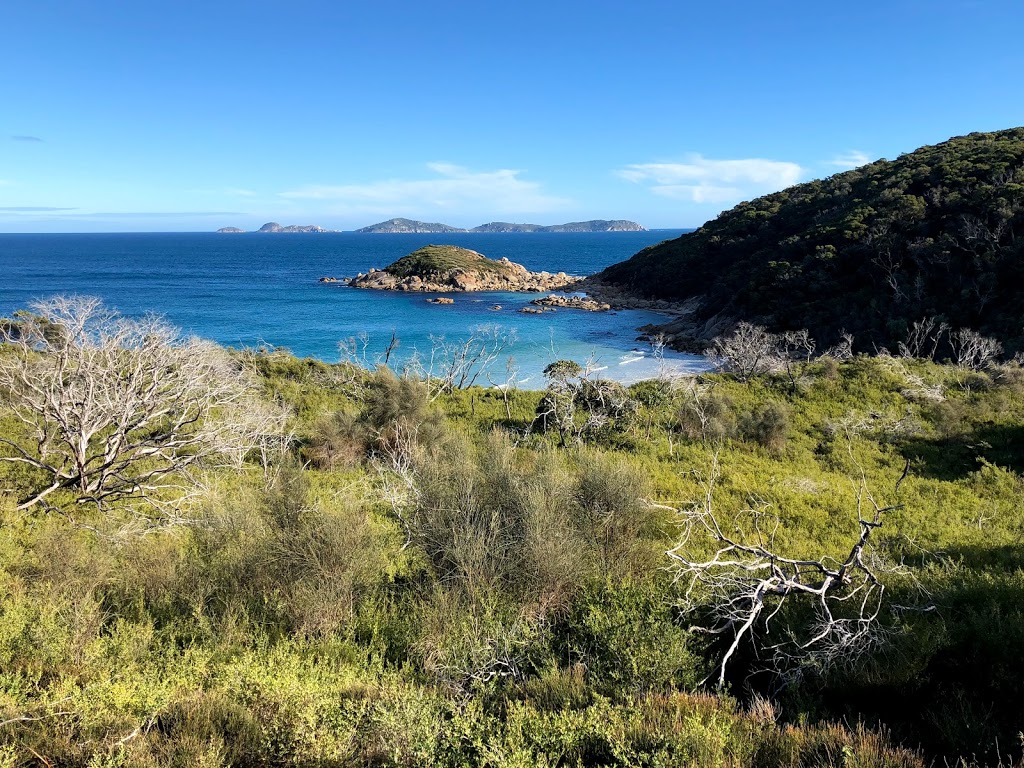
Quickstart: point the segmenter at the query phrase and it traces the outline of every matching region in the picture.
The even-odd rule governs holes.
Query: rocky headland
[[[505,258],[494,260],[472,250],[449,245],[428,245],[405,256],[381,270],[374,269],[345,281],[351,287],[367,289],[424,292],[461,292],[486,291],[541,292],[563,290],[578,283],[581,279],[564,273],[532,272],[524,267]]]
[[[740,203],[689,234],[651,246],[600,273],[600,282],[625,288],[637,294],[695,307],[686,321],[678,320],[665,327],[680,347],[698,349],[734,321],[754,322],[774,333],[806,329],[822,348],[839,343],[847,335],[854,336],[857,351],[896,349],[925,321],[955,329],[971,329],[998,340],[1010,358],[1024,348],[1024,126],[1001,131],[968,134],[906,153]],[[948,336],[936,354],[949,354],[953,348]]]

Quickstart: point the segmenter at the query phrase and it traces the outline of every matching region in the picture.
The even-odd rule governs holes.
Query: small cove
[[[415,355],[427,361],[438,337],[454,343],[476,333],[497,331],[515,338],[491,368],[494,381],[505,381],[507,357],[512,356],[518,387],[543,387],[541,370],[556,358],[592,364],[601,376],[629,382],[656,376],[662,367],[684,372],[701,370],[707,365],[701,357],[668,352],[663,362],[653,358],[650,345],[637,339],[639,326],[664,319],[654,312],[631,310],[597,313],[563,310],[536,315],[518,312],[538,294],[492,293],[451,294],[454,304],[438,306],[425,301],[436,294],[370,291],[317,282],[321,276],[348,276],[387,264],[417,248],[430,243],[451,243],[476,250],[492,258],[507,257],[534,270],[589,275],[650,245],[681,233],[669,230],[652,232],[495,234],[273,234],[157,233],[29,235],[0,235],[0,316],[25,308],[32,300],[55,294],[95,295],[129,316],[157,312],[186,331],[230,347],[272,346],[331,362],[340,360],[338,341],[355,338],[362,354],[371,361],[384,350],[394,333],[401,342],[391,361],[401,365]]]

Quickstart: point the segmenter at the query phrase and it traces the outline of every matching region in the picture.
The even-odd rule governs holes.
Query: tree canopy
[[[689,234],[647,248],[626,261],[607,268],[598,278],[648,296],[673,300],[702,299],[693,319],[700,324],[716,317],[757,322],[775,331],[806,329],[818,340],[832,344],[844,330],[854,334],[859,347],[894,346],[905,337],[913,322],[932,316],[954,327],[968,327],[998,338],[1012,354],[1024,346],[1024,127],[989,133],[975,133],[922,148],[891,161],[879,160],[863,167],[742,203]]]

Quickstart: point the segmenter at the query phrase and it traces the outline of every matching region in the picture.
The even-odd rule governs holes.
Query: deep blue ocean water
[[[521,387],[541,387],[540,370],[554,359],[593,360],[605,376],[630,382],[657,374],[648,345],[636,339],[638,326],[665,319],[656,313],[637,311],[594,313],[565,310],[535,316],[516,312],[537,295],[500,293],[452,294],[456,304],[438,307],[425,302],[429,295],[360,290],[317,282],[321,276],[351,276],[386,264],[429,243],[450,243],[476,250],[491,258],[507,257],[531,269],[585,275],[624,259],[648,245],[679,235],[681,230],[623,233],[439,234],[218,234],[214,233],[0,234],[0,317],[27,306],[32,300],[56,294],[95,295],[127,315],[157,312],[187,332],[233,347],[268,345],[331,362],[339,360],[338,341],[365,333],[370,357],[385,347],[394,330],[401,342],[396,354],[399,364],[415,351],[429,358],[432,336],[455,340],[468,338],[478,326],[498,326],[515,332],[517,340],[494,369],[495,380],[505,379],[505,358],[513,356]],[[667,362],[676,369],[700,369],[703,359],[669,352]]]

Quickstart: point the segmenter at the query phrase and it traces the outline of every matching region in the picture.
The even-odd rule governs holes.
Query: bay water
[[[429,305],[432,294],[371,291],[317,282],[321,276],[344,277],[381,267],[426,244],[452,244],[476,250],[491,258],[508,257],[532,270],[587,275],[630,256],[644,247],[680,235],[682,230],[600,233],[314,234],[121,233],[113,234],[0,234],[0,317],[28,307],[32,301],[57,294],[95,296],[130,317],[155,311],[186,332],[232,347],[282,347],[301,357],[311,356],[331,363],[340,360],[339,342],[353,338],[360,355],[372,363],[395,335],[400,342],[390,362],[398,368],[415,356],[427,363],[440,338],[451,344],[482,333],[512,338],[490,369],[492,381],[505,381],[509,356],[520,388],[544,387],[541,370],[556,359],[571,359],[596,368],[599,375],[629,383],[654,376],[666,368],[680,372],[703,370],[707,365],[701,357],[667,351],[662,362],[653,356],[650,344],[638,339],[638,326],[666,320],[663,315],[636,309],[598,313],[562,309],[538,315],[517,312],[538,295],[507,293],[456,293],[452,305]]]

